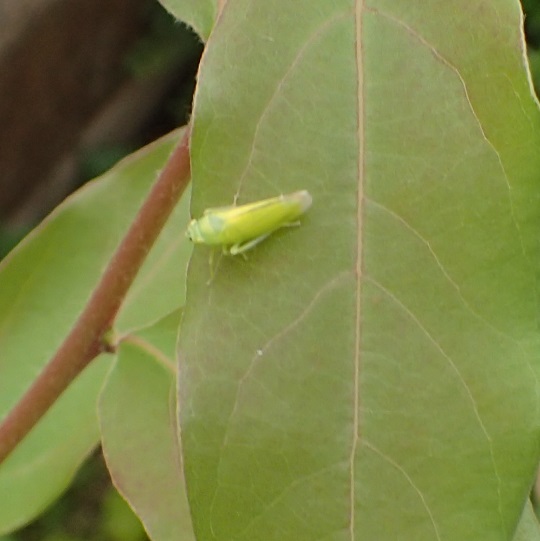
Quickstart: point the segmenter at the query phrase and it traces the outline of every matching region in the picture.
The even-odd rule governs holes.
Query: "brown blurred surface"
[[[144,7],[148,0],[0,0],[0,217],[6,218],[13,214],[26,198],[65,161],[65,155],[76,145],[85,129],[110,95],[124,84],[126,77],[123,61],[126,52],[140,34],[144,23]]]

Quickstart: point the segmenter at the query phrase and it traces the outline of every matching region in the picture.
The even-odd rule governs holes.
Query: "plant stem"
[[[190,130],[188,125],[179,144],[173,152],[108,265],[86,306],[67,337],[55,354],[19,401],[0,424],[0,462],[1,464],[35,425],[69,385],[97,355],[104,351],[103,335],[110,328],[123,301],[140,268],[189,181],[190,174],[189,145]]]

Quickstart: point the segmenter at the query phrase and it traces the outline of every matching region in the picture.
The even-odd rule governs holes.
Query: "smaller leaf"
[[[96,398],[109,365],[110,357],[104,355],[92,363],[75,381],[4,463],[0,469],[0,534],[7,533],[20,527],[42,512],[55,499],[59,496],[71,482],[74,475],[83,461],[95,446],[99,439],[99,433],[95,411]]]
[[[517,529],[513,539],[513,541],[540,541],[540,526],[530,501],[527,501]]]
[[[191,189],[187,189],[180,200],[135,280],[118,314],[115,324],[116,332],[122,334],[138,328],[147,327],[185,304],[187,266],[192,250],[192,245],[185,235],[190,216],[189,207]]]
[[[118,358],[108,378],[101,397],[99,409],[104,454],[115,486],[128,501],[142,521],[153,541],[194,541],[184,483],[176,421],[175,343],[181,311],[176,311],[152,327],[131,338],[120,346]]]

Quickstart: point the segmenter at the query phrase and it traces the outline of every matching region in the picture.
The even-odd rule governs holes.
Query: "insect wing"
[[[299,200],[297,196],[300,192],[286,196],[281,196],[236,207],[227,207],[222,210],[218,210],[212,215],[222,220],[223,226],[222,237],[225,244],[232,244],[241,243],[269,233],[287,224],[296,220],[304,213],[307,208],[305,200]]]
[[[229,206],[207,208],[200,219],[191,221],[188,233],[193,242],[214,245],[232,246],[245,243],[260,237],[265,237],[277,229],[297,220],[311,205],[312,200],[310,194],[305,190],[239,206]]]

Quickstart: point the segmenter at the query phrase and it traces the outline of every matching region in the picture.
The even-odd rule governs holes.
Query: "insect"
[[[263,200],[239,206],[230,206],[211,208],[205,210],[202,217],[191,221],[186,232],[187,237],[195,244],[204,244],[212,246],[222,246],[224,253],[232,255],[243,254],[254,247],[280,228],[288,226],[299,225],[298,218],[308,210],[312,203],[312,198],[308,191],[304,190]]]

